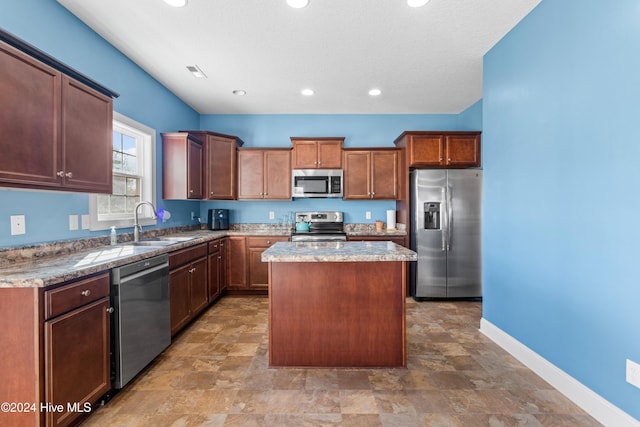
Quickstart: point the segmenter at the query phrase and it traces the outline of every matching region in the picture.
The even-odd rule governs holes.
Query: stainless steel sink
[[[196,237],[180,236],[164,236],[156,238],[154,240],[168,241],[172,242],[177,243],[188,241],[196,239]]]
[[[190,237],[166,236],[162,236],[151,239],[147,239],[141,240],[137,242],[131,242],[128,244],[135,246],[167,246],[184,242],[196,239],[196,237]]]
[[[137,246],[167,246],[175,244],[180,242],[178,242],[165,240],[144,240],[140,241],[127,243],[130,245]]]

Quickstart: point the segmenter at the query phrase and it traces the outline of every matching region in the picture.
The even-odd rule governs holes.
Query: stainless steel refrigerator
[[[482,171],[474,169],[452,170],[415,169],[410,172],[411,194],[411,227],[410,231],[411,247],[418,255],[418,263],[411,263],[411,295],[418,300],[425,298],[482,298],[481,257],[481,223]]]

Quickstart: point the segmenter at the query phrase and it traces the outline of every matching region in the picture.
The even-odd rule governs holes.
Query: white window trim
[[[150,161],[143,163],[144,177],[150,177],[151,186],[143,186],[143,193],[140,200],[149,201],[157,208],[156,199],[156,130],[114,111],[113,114],[113,121],[118,123],[118,125],[142,136],[144,140],[143,146],[143,150],[150,150]],[[133,212],[125,218],[98,221],[98,195],[92,193],[89,198],[89,226],[90,230],[94,231],[110,229],[112,226],[118,228],[124,228],[133,227],[134,223],[134,216]],[[146,205],[140,208],[139,219],[141,225],[153,225],[157,224],[157,219],[153,219],[151,210]],[[146,158],[146,153],[143,153],[143,157]]]

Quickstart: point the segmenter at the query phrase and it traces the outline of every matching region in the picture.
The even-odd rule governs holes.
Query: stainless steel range
[[[292,234],[291,241],[294,242],[309,241],[313,242],[340,241],[347,241],[346,232],[344,232],[343,212],[339,211],[317,211],[315,212],[296,212],[295,215],[296,226]],[[301,223],[308,223],[308,231],[302,231],[299,229],[307,227],[300,227]]]

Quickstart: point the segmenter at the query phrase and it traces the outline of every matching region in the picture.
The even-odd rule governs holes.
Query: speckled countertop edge
[[[13,248],[0,249],[0,288],[33,288],[46,287],[92,275],[117,267],[158,255],[171,252],[227,236],[260,235],[280,235],[287,236],[291,234],[291,230],[274,224],[233,224],[230,230],[213,231],[205,228],[147,229],[143,230],[143,238],[166,236],[194,237],[194,239],[162,247],[142,246],[133,246],[129,244],[133,233],[123,233],[118,236],[121,243],[115,246],[109,246],[109,236],[45,243]],[[397,230],[391,231],[375,232],[375,226],[371,224],[345,224],[345,230],[349,236],[373,236],[380,237],[405,236],[406,232]]]
[[[362,242],[277,242],[262,253],[262,262],[377,262],[400,261],[417,261],[417,254],[409,249],[391,242],[378,241]]]

